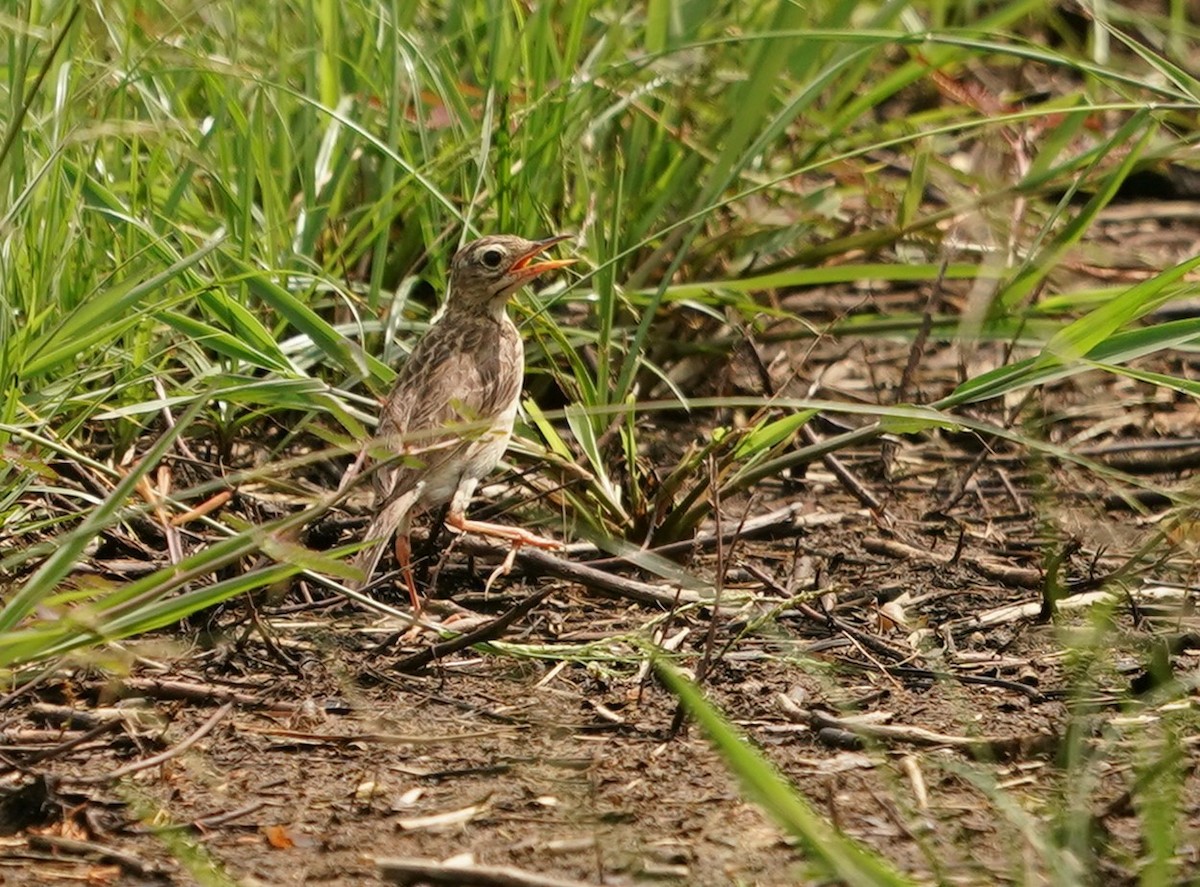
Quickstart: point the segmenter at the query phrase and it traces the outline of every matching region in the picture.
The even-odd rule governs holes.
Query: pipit
[[[510,296],[536,276],[573,263],[571,259],[532,261],[547,248],[568,238],[562,235],[534,242],[515,236],[489,236],[467,244],[452,258],[450,284],[443,314],[419,341],[400,370],[382,410],[372,452],[407,457],[380,466],[374,475],[375,515],[365,535],[369,543],[355,561],[368,583],[394,533],[395,553],[414,608],[421,607],[411,569],[410,526],[421,512],[450,503],[446,525],[456,532],[468,532],[505,539],[515,546],[558,547],[558,543],[519,528],[466,519],[465,512],[478,484],[501,460],[510,439],[523,382],[524,352],[521,336],[505,309]]]

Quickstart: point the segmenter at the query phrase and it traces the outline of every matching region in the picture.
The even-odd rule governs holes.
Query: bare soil
[[[1017,415],[1023,432],[1142,479],[1143,496],[1091,468],[966,433],[931,431],[838,454],[844,467],[881,505],[870,510],[821,462],[794,479],[766,481],[749,497],[721,504],[724,528],[786,506],[826,521],[797,527],[784,518],[768,531],[696,550],[681,559],[687,569],[723,586],[723,607],[664,609],[630,602],[518,569],[482,594],[491,567],[452,550],[438,578],[439,592],[484,615],[496,615],[549,584],[549,595],[502,635],[505,645],[462,650],[412,674],[396,665],[436,640],[315,588],[295,589],[276,605],[241,603],[198,623],[112,649],[0,700],[0,764],[5,784],[27,792],[0,802],[0,884],[194,884],[216,867],[240,884],[379,884],[376,858],[454,858],[595,884],[783,885],[818,882],[796,844],[759,811],[694,725],[671,732],[677,704],[644,666],[650,640],[677,639],[679,661],[694,672],[707,661],[704,691],[828,820],[920,880],[961,884],[1032,883],[1050,875],[1038,846],[1066,823],[1081,823],[1105,884],[1133,883],[1144,850],[1137,780],[1154,750],[1178,749],[1180,836],[1184,870],[1200,878],[1200,807],[1194,677],[1200,664],[1194,526],[1166,521],[1163,490],[1184,490],[1197,455],[1195,401],[1116,376],[1095,373],[1042,388],[1018,413],[1019,397],[976,411],[996,422]],[[1005,346],[926,345],[906,381],[911,343],[886,339],[790,340],[759,348],[778,390],[869,401],[924,401],[951,389],[962,373],[1003,362]],[[850,290],[779,296],[818,325],[861,306],[922,311],[928,293]],[[1072,598],[1108,589],[1113,600],[1041,618],[1047,588]],[[867,739],[811,713],[919,730]],[[734,362],[716,384],[724,391],[757,390],[755,366]],[[165,760],[112,782],[106,775],[165,751]],[[1193,355],[1181,353],[1164,371],[1194,376]],[[682,441],[708,432],[698,425],[663,433]],[[1162,532],[1150,560],[1129,559]],[[1139,222],[1149,244],[1166,222]],[[967,295],[948,293],[945,310],[964,308]],[[64,707],[101,720],[64,721]],[[1166,582],[1184,583],[1174,594],[1147,591]],[[211,729],[179,751],[209,721]]]

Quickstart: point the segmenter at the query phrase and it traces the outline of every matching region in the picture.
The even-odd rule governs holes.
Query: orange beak
[[[524,254],[518,256],[510,268],[509,273],[527,281],[545,272],[568,266],[574,263],[576,259],[557,259],[531,263],[533,259],[551,246],[571,238],[571,235],[559,235],[535,242],[533,248]]]

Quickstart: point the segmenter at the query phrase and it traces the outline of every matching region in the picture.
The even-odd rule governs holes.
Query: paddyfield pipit
[[[509,443],[523,382],[524,353],[521,335],[505,310],[509,298],[525,284],[542,273],[571,264],[573,259],[534,261],[538,255],[567,236],[531,241],[515,236],[488,236],[463,246],[452,260],[445,311],[419,341],[401,368],[384,406],[370,453],[376,458],[404,455],[380,466],[374,475],[374,516],[366,532],[367,545],[354,562],[369,582],[389,541],[395,535],[395,553],[414,608],[421,606],[411,571],[410,527],[413,519],[425,510],[450,504],[446,525],[457,532],[469,532],[506,539],[514,546],[558,547],[558,543],[518,528],[466,519],[465,512],[479,481],[496,467]]]

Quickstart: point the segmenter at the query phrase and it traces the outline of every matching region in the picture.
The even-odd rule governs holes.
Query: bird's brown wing
[[[517,367],[513,367],[514,345],[502,325],[482,319],[453,323],[439,322],[423,337],[401,369],[384,406],[376,435],[376,449],[388,453],[408,453],[410,458],[376,472],[376,507],[407,492],[423,477],[450,460],[459,459],[467,447],[486,430],[486,424],[518,396],[521,376],[519,336],[515,341]]]

